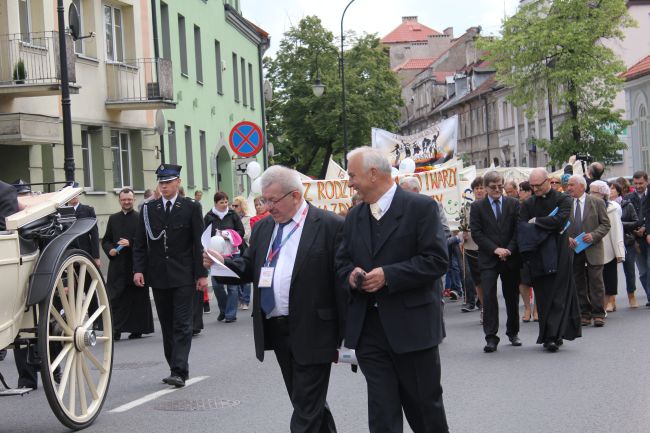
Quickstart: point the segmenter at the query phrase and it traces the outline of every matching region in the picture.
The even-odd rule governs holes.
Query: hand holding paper
[[[211,227],[208,227],[202,235],[201,240],[204,250],[204,255],[203,259],[204,267],[207,263],[210,267],[210,275],[213,276],[224,277],[239,278],[236,273],[223,264],[223,257],[219,254],[210,249],[209,249],[211,237]]]

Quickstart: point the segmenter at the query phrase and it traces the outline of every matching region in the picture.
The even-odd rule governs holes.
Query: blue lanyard
[[[308,210],[308,206],[307,205],[302,213],[300,221],[298,222],[288,234],[281,242],[276,249],[272,250],[268,255],[266,261],[265,266],[268,266],[276,255],[277,255],[285,244],[289,239],[298,229],[305,218]],[[271,243],[273,243],[273,239]]]

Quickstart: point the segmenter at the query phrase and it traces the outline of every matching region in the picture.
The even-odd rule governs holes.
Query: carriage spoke
[[[85,386],[83,378],[82,364],[83,362],[81,358],[83,353],[79,353],[76,358],[76,370],[77,382],[79,394],[79,398],[81,413],[82,416],[86,416],[88,412],[86,397]]]
[[[71,414],[75,415],[76,401],[76,390],[77,386],[76,382],[77,374],[77,356],[74,356],[72,360],[72,373],[70,377],[69,398],[69,403],[68,408]]]
[[[69,313],[66,309],[66,314],[70,319],[72,321],[71,326],[74,327],[79,322],[75,320],[76,318],[76,314],[75,291],[76,287],[75,282],[74,266],[71,262],[67,269],[68,285],[68,295]]]
[[[66,360],[66,364],[64,370],[57,393],[59,400],[62,400],[67,386],[71,367],[72,367],[72,361],[74,358],[74,351],[68,353],[68,359]],[[51,367],[50,367],[52,372],[56,369]]]
[[[78,320],[80,324],[83,321],[84,317],[88,311],[91,302],[95,294],[96,288],[99,280],[93,280],[90,286],[82,307],[79,313]]]
[[[65,292],[65,289],[63,285],[62,279],[59,279],[57,286],[59,297],[62,303],[64,311],[66,312],[66,316],[67,318],[72,320],[72,318],[67,314],[70,310],[70,305],[69,305],[67,296]],[[69,324],[69,327],[73,327],[74,323],[69,322],[65,322]],[[52,305],[50,309],[55,306],[52,303]]]
[[[82,304],[84,300],[83,296],[85,287],[85,281],[87,274],[87,265],[82,263],[77,279],[77,287],[75,311],[77,312],[77,323],[80,323],[83,319],[83,315],[80,313],[82,309]]]
[[[110,337],[104,336],[97,336],[96,339],[96,341],[101,342],[106,342],[110,341]]]
[[[89,329],[93,326],[92,325],[99,316],[103,313],[107,306],[103,305],[99,307],[98,308],[95,312],[84,324],[84,328]]]
[[[62,350],[52,363],[50,364],[52,370],[56,369],[62,361],[64,357],[68,354],[73,347],[72,343],[68,344],[66,344]],[[67,369],[67,364],[66,367]]]
[[[69,327],[65,320],[53,306],[50,307],[50,312],[51,314],[63,329],[67,335],[71,335],[73,334],[73,330]],[[50,339],[52,339],[52,336],[50,336]],[[63,340],[58,340],[61,341],[65,341]]]
[[[93,379],[90,374],[83,352],[79,352],[79,361],[81,365],[84,377],[89,389],[92,396],[93,400],[98,400],[99,396]]]
[[[48,336],[49,341],[54,342],[68,342],[72,343],[73,341],[73,337],[71,336],[50,336],[49,338]]]
[[[91,352],[86,348],[83,353],[84,353],[88,358],[102,374],[103,374],[107,373],[107,369],[103,366]]]

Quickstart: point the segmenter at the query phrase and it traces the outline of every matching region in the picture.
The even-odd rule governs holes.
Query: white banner
[[[456,115],[450,118],[445,119],[418,133],[407,136],[402,136],[377,128],[372,128],[372,146],[382,151],[394,167],[398,168],[401,161],[406,158],[411,158],[416,162],[416,166],[431,169],[435,165],[441,164],[451,159],[456,155],[457,143],[458,116]]]

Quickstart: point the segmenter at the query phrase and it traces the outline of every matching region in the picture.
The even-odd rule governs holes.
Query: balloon
[[[249,163],[248,164],[246,170],[247,175],[249,176],[251,180],[253,180],[259,177],[262,171],[262,169],[260,165],[257,161],[253,161]]]
[[[400,172],[399,171],[397,168],[393,167],[391,167],[391,176],[394,177],[398,176]]]
[[[251,192],[255,194],[261,194],[261,178],[258,178],[254,180],[251,186]]]
[[[414,173],[415,171],[416,165],[414,160],[410,158],[404,158],[406,159],[402,160],[399,166],[399,173],[404,174],[410,173]]]

